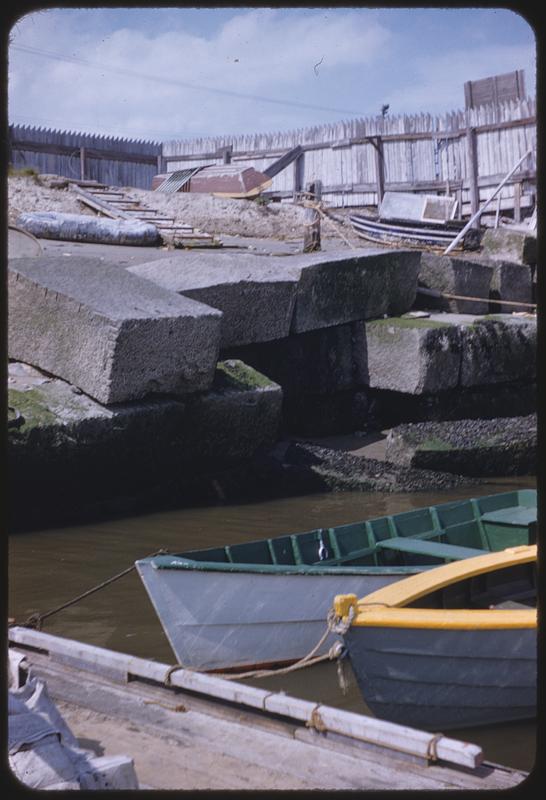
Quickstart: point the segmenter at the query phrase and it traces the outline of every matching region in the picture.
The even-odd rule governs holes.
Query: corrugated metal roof
[[[169,175],[155,190],[166,193],[174,193],[180,191],[183,187],[191,178],[195,174],[204,168],[200,166],[182,170],[178,170],[171,173]]]

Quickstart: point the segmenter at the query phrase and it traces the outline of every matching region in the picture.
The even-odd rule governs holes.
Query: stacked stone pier
[[[499,261],[466,267],[462,258],[432,261],[417,251],[368,248],[266,257],[247,253],[178,251],[126,268],[112,257],[45,255],[9,260],[10,455],[15,493],[21,508],[29,490],[43,502],[35,504],[36,514],[62,504],[68,485],[81,508],[149,490],[145,476],[153,475],[153,497],[168,484],[176,496],[190,499],[197,478],[215,500],[224,500],[225,471],[242,469],[247,481],[258,477],[255,468],[246,469],[282,436],[313,436],[388,428],[404,422],[531,415],[535,409],[536,321],[527,316],[430,309],[415,318],[419,284],[438,284],[438,269],[447,289],[479,291],[487,313],[492,290],[500,285]]]

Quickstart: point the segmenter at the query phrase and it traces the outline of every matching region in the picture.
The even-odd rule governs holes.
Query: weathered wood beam
[[[157,166],[157,155],[150,155],[112,150],[101,150],[85,147],[85,154],[86,158],[106,160],[116,160],[154,165]],[[11,149],[42,153],[47,153],[55,155],[80,155],[81,148],[68,145],[32,142],[21,140],[15,140],[10,143]]]
[[[273,163],[263,170],[263,173],[272,178],[283,170],[294,161],[302,154],[303,150],[302,146],[298,145],[297,147],[291,149]]]
[[[399,182],[385,182],[384,191],[437,192],[445,193],[445,181],[440,179],[435,181]],[[364,194],[369,193],[374,195],[377,191],[377,182],[368,182],[364,183],[352,183],[323,185],[322,194],[359,193]],[[491,176],[479,176],[477,184],[480,189],[493,187],[502,179],[503,175],[493,175]],[[289,190],[263,191],[262,197],[285,199],[293,196],[293,191]],[[470,187],[469,180],[450,180],[450,189],[453,194],[463,190],[468,191]],[[506,185],[513,185],[518,183],[522,180],[536,181],[534,173],[525,172],[508,181]],[[523,205],[524,201],[524,195],[521,201]]]
[[[457,139],[466,136],[466,129],[452,131],[438,131],[390,134],[380,134],[383,142],[418,141],[441,139]],[[376,139],[377,135],[372,134],[362,137],[356,137],[330,142],[322,142],[301,145],[302,152],[308,152],[323,149],[334,149],[362,144],[373,144],[372,140]],[[473,126],[477,133],[485,133],[497,130],[508,129],[536,124],[536,117],[527,117],[523,119]],[[279,157],[286,151],[278,150],[233,151],[232,160],[258,159]],[[222,157],[217,153],[206,152],[177,155],[163,155],[165,162],[180,161],[210,160]]]
[[[79,201],[100,212],[114,219],[133,219],[130,214],[119,209],[111,206],[106,202],[99,199],[83,189],[76,185],[72,185],[71,190],[76,193]]]
[[[376,185],[377,199],[377,205],[379,206],[383,198],[385,190],[385,174],[384,153],[382,137],[377,137],[375,144],[374,142],[375,152]]]
[[[80,178],[82,181],[85,180],[85,162],[86,148],[82,146],[81,148],[80,146]]]
[[[470,198],[471,208],[471,214],[474,215],[477,211],[479,207],[478,168],[477,145],[476,140],[477,136],[475,128],[469,127],[466,132],[467,140],[467,149],[469,169]],[[475,229],[479,227],[479,221],[477,218],[474,224]]]

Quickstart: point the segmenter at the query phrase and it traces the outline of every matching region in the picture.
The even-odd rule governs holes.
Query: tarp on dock
[[[19,654],[10,651],[10,683],[8,703],[8,743],[9,765],[14,775],[23,783],[32,788],[42,790],[125,789],[139,789],[132,759],[125,756],[90,757],[89,753],[81,748],[49,695],[44,681],[35,677],[30,677],[19,685],[23,661]]]

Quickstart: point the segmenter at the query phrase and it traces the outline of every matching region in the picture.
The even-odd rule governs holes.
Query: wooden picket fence
[[[522,210],[534,204],[536,176],[536,103],[528,98],[433,116],[425,113],[412,115],[360,118],[284,132],[222,136],[160,143],[119,139],[20,126],[10,127],[11,163],[17,167],[31,165],[39,170],[81,179],[92,179],[112,185],[151,188],[152,177],[159,172],[170,172],[195,166],[229,162],[263,171],[289,150],[301,145],[301,151],[291,164],[276,175],[266,196],[276,200],[291,200],[311,182],[321,180],[323,200],[334,206],[377,205],[385,190],[448,193],[458,196],[460,215],[473,213],[516,162],[530,149],[534,152],[501,192],[500,208],[513,210],[517,220]]]
[[[204,164],[219,164],[229,152],[231,162],[263,171],[286,151],[300,145],[303,152],[292,165],[275,176],[268,195],[277,199],[290,199],[310,182],[321,179],[323,197],[329,204],[339,206],[376,205],[384,190],[445,192],[458,194],[460,212],[468,213],[489,197],[494,187],[528,149],[536,150],[536,104],[530,98],[435,116],[424,114],[361,118],[286,132],[233,136],[225,136],[165,142],[162,151],[162,162],[167,172]],[[530,206],[534,201],[534,183],[536,179],[536,158],[534,154],[502,192],[502,208]]]
[[[158,173],[158,159],[161,155],[162,143],[85,134],[25,126],[10,126],[9,134],[10,146],[10,163],[15,168],[33,167],[41,173],[55,174],[78,180],[93,180],[110,185],[150,189],[153,176]]]

